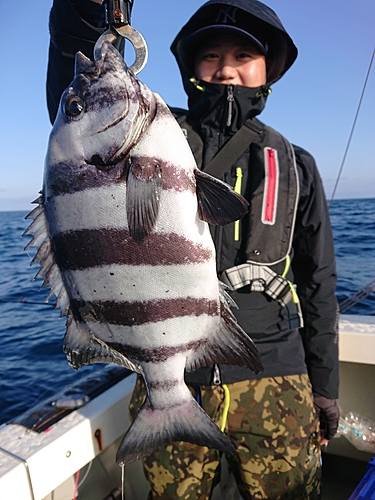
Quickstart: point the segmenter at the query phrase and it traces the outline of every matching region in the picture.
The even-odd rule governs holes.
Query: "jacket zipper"
[[[213,381],[213,385],[221,385],[221,375],[219,367],[216,363],[214,366]]]
[[[233,90],[233,86],[231,85],[229,85],[227,89],[228,112],[227,118],[227,122],[226,124],[228,127],[231,126],[232,122],[233,108],[234,97]]]

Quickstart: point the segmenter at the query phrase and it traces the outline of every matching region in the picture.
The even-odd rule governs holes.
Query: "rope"
[[[223,433],[224,431],[226,426],[230,403],[230,393],[229,389],[227,385],[223,384],[222,387],[224,391],[224,405],[222,419],[221,427],[220,428]]]

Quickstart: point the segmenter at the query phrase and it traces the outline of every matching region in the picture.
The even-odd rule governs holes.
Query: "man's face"
[[[210,40],[205,42],[203,47],[198,51],[195,60],[195,76],[200,79],[207,82],[224,84],[229,85],[240,85],[248,87],[258,87],[266,83],[266,59],[259,49],[244,37],[233,35],[227,35],[223,36],[214,36]]]

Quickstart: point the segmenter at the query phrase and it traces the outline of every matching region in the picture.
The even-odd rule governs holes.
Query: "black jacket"
[[[246,287],[232,293],[239,307],[239,311],[234,311],[241,325],[255,341],[262,355],[265,371],[257,377],[297,374],[308,372],[315,392],[332,399],[338,398],[337,302],[335,297],[336,275],[333,242],[327,206],[321,180],[313,158],[301,148],[294,146],[298,172],[300,190],[291,255],[293,264],[287,277],[297,285],[303,313],[305,326],[300,330],[290,330],[280,305],[260,292],[250,292]],[[209,91],[203,93],[184,75],[189,97],[189,110],[187,118],[203,142],[201,167],[205,167],[219,148],[233,135],[247,117],[253,117],[261,112],[265,104],[266,89],[256,90],[236,86],[233,116],[230,125],[226,125],[228,109],[227,88],[222,85],[205,85]],[[55,117],[60,96],[73,77],[73,58],[76,51],[80,50],[90,57],[96,40],[101,30],[94,28],[80,18],[68,0],[55,0],[50,19],[51,39],[47,80],[48,104],[51,120]],[[241,263],[242,240],[233,245],[233,226],[214,229],[213,233],[218,255],[218,271]],[[251,179],[251,147],[243,153],[239,161],[245,175],[243,193],[251,202],[253,193]],[[256,377],[250,371],[236,367],[221,366],[222,381],[226,383]],[[188,380],[203,384],[212,383],[212,367],[188,375]],[[234,181],[233,168],[229,166],[224,180],[233,185]],[[284,262],[272,266],[277,273],[283,273]]]
[[[252,292],[246,287],[231,293],[240,309],[234,311],[240,324],[255,342],[262,356],[265,371],[256,376],[248,370],[236,367],[220,366],[222,381],[228,383],[245,379],[309,373],[314,391],[332,399],[338,398],[338,371],[337,304],[335,296],[336,272],[332,233],[326,201],[321,179],[313,157],[300,147],[293,146],[297,165],[299,185],[299,196],[291,250],[292,266],[286,278],[296,284],[305,326],[299,330],[290,330],[285,312],[276,301],[259,292]],[[190,113],[186,113],[188,123],[199,135],[202,140],[202,147],[192,146],[198,163],[203,170],[214,155],[233,135],[246,119],[260,113],[265,104],[265,96],[254,97],[260,90],[234,87],[234,106],[232,123],[227,127],[228,102],[227,98],[228,86],[199,82],[205,91],[193,89],[189,92]],[[219,274],[227,268],[244,263],[250,258],[246,253],[246,229],[240,232],[242,236],[238,242],[233,242],[233,223],[223,227],[213,227],[212,232],[217,252],[217,265]],[[252,146],[249,146],[233,166],[229,167],[223,179],[234,187],[236,167],[243,167],[243,193],[252,204],[256,187],[253,179]],[[191,383],[212,383],[212,368],[207,368],[187,375],[186,380]],[[241,226],[255,232],[260,229],[252,222],[252,214],[248,214],[241,220]],[[271,266],[278,274],[282,274],[285,266],[284,261]],[[176,114],[181,118],[182,110],[177,110]]]

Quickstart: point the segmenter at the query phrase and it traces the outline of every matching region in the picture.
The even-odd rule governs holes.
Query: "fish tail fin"
[[[235,453],[235,447],[224,434],[192,397],[188,401],[168,409],[156,409],[152,407],[148,399],[144,403],[121,443],[116,456],[116,462],[120,465],[125,465],[150,454],[176,441],[184,441],[217,449],[226,454],[231,455]]]

